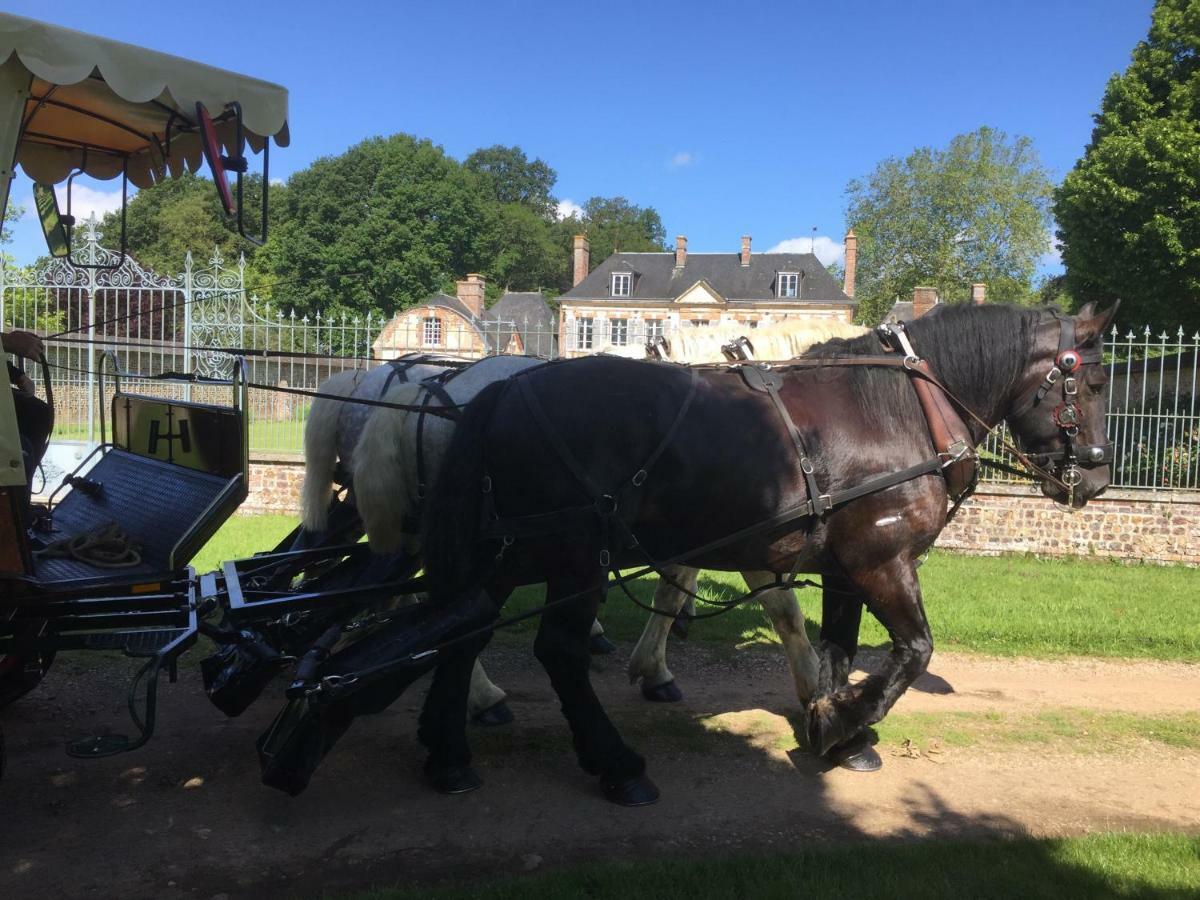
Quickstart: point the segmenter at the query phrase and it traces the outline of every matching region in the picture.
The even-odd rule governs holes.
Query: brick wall
[[[937,546],[992,556],[1003,552],[1024,552],[1058,556],[1089,555],[1158,562],[1200,565],[1200,493],[1111,490],[1076,513],[1067,512],[1043,497],[1031,495],[1029,488],[993,485],[979,491],[965,506],[939,539]]]
[[[1040,495],[1031,495],[1028,488],[992,485],[980,490],[963,508],[938,541],[938,547],[985,555],[1016,551],[1058,556],[1076,555],[1200,565],[1200,493],[1164,493],[1112,490],[1077,513],[1068,513]],[[302,461],[294,456],[256,460],[252,467],[251,490],[239,513],[249,515],[265,513],[297,514],[303,471]]]
[[[269,513],[278,514],[299,515],[300,493],[304,471],[302,458],[298,456],[281,456],[272,458],[260,458],[252,461],[249,495],[239,508],[239,514],[250,515]]]

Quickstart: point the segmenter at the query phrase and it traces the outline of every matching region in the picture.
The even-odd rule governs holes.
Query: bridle
[[[1062,445],[1057,449],[1024,451],[1024,457],[1043,470],[1057,463],[1058,474],[1057,479],[1068,490],[1068,505],[1073,507],[1074,489],[1082,482],[1082,468],[1092,468],[1111,462],[1112,448],[1109,442],[1082,446],[1077,440],[1083,421],[1083,411],[1078,401],[1078,378],[1087,365],[1102,365],[1102,354],[1099,348],[1083,350],[1078,347],[1074,319],[1052,313],[1059,324],[1059,342],[1054,362],[1037,388],[1014,408],[1006,418],[1013,422],[1038,409],[1045,409],[1058,400],[1049,411]]]

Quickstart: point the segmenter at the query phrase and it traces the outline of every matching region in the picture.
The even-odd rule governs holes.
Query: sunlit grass
[[[977,557],[936,551],[920,570],[925,604],[937,648],[990,654],[1047,657],[1074,655],[1200,661],[1200,572],[1181,566],[1125,565],[1103,560],[1075,559],[1041,559],[1027,556]],[[221,561],[268,550],[296,524],[287,515],[232,518],[199,554],[194,565],[201,570],[217,567]],[[691,639],[727,646],[776,642],[777,638],[758,605],[749,604],[721,616],[691,624]],[[635,641],[649,615],[613,589],[600,615],[609,636],[618,641]],[[727,599],[745,592],[739,575],[709,571],[700,580],[702,594]],[[506,607],[508,614],[541,604],[545,591],[540,586],[520,589]],[[862,628],[863,645],[887,644],[886,631],[868,614]],[[800,592],[802,609],[811,620],[820,620],[820,592],[811,588]],[[629,589],[643,604],[651,604],[655,580],[648,576],[633,583]],[[530,633],[538,626],[535,618],[514,627],[515,633]],[[817,637],[810,620],[810,636]]]

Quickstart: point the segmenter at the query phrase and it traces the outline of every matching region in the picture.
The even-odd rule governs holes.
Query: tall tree
[[[521,204],[546,219],[552,218],[556,205],[552,193],[557,177],[556,171],[541,159],[530,160],[518,146],[509,147],[495,145],[477,150],[467,157],[463,164],[465,168],[479,176],[491,198],[502,204]]]
[[[574,234],[583,234],[589,239],[591,264],[593,268],[617,250],[629,252],[653,252],[665,250],[665,230],[659,213],[652,207],[640,207],[629,202],[626,198],[618,196],[610,198],[592,197],[582,206],[582,213],[564,218],[558,224],[559,242],[565,251],[569,251]],[[563,269],[563,289],[570,288],[570,273]]]
[[[561,241],[556,241],[550,223],[526,206],[514,203],[492,203],[487,209],[477,243],[478,255],[485,261],[482,267],[491,288],[519,291],[546,289],[556,292],[560,289],[568,264],[568,251]]]
[[[151,187],[140,190],[129,200],[126,212],[126,236],[128,252],[141,264],[164,275],[173,275],[182,271],[187,251],[206,257],[216,247],[229,260],[235,260],[240,252],[251,258],[256,246],[238,236],[235,221],[225,216],[211,180],[186,172],[179,177],[166,179]],[[246,179],[244,203],[247,226],[251,234],[260,233],[261,177],[253,175]],[[101,222],[105,245],[114,249],[120,246],[121,220],[119,210],[105,214]],[[283,186],[271,186],[269,194],[271,209],[269,218],[272,229],[276,225],[277,212],[282,206]]]
[[[853,180],[847,185],[847,219],[858,236],[857,291],[860,321],[878,323],[896,299],[907,299],[916,285],[935,286],[944,300],[967,299],[971,282],[987,282],[990,297],[1000,301],[1028,302],[1033,299],[1033,280],[1038,259],[1049,248],[1049,209],[1052,185],[1030,140],[985,127],[956,137],[943,149],[920,147],[903,159],[885,158],[865,180]]]
[[[1091,139],[1084,154],[1055,194],[1055,211],[1069,291],[1080,300],[1123,299],[1123,320],[1165,326],[1180,324],[1190,332],[1200,328],[1200,0],[1158,0],[1147,39],[1134,48],[1129,69],[1109,80]]]
[[[339,156],[322,158],[291,177],[284,203],[284,221],[255,259],[254,268],[263,280],[288,282],[271,291],[273,299],[302,313],[388,312],[407,306],[452,283],[453,278],[469,271],[486,271],[477,245],[486,209],[474,177],[433,143],[404,134],[366,139]]]

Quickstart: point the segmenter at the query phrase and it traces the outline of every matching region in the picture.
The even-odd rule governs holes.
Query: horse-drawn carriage
[[[206,632],[219,650],[204,666],[214,702],[230,713],[239,712],[293,654],[305,654],[326,630],[325,619],[350,616],[389,595],[397,580],[379,560],[368,560],[352,508],[340,503],[320,547],[250,565],[232,563],[221,572],[199,576],[187,564],[247,495],[249,481],[246,366],[236,358],[229,379],[206,379],[206,402],[169,396],[165,385],[196,382],[188,373],[125,373],[114,349],[97,356],[101,442],[40,508],[29,508],[27,460],[45,449],[23,445],[7,366],[0,368],[0,622],[0,708],[35,688],[59,652],[117,650],[146,660],[130,688],[130,711],[139,732],[135,739],[110,735],[72,742],[72,755],[98,757],[139,747],[154,731],[157,680],[163,670],[174,678],[177,659]],[[276,85],[132,46],[7,15],[0,15],[0,158],[16,161],[35,182],[35,200],[51,254],[71,254],[70,184],[77,175],[121,179],[141,187],[209,164],[224,208],[250,240],[244,223],[242,182],[248,146],[263,155],[262,235],[266,230],[269,143],[287,144],[287,91]],[[55,368],[42,357],[40,376],[52,421]],[[67,184],[67,211],[61,212],[53,186]],[[13,171],[0,180],[5,208]],[[236,190],[231,189],[225,171],[236,173]],[[125,252],[123,207],[121,255]]]
[[[915,569],[978,474],[974,446],[1003,420],[1025,444],[1014,452],[1049,496],[1074,507],[1108,484],[1100,348],[1111,314],[968,308],[940,311],[911,326],[834,341],[774,366],[745,363],[701,368],[601,357],[505,369],[503,361],[469,368],[472,378],[423,380],[399,399],[315,393],[314,398],[407,413],[414,440],[422,548],[381,537],[395,498],[385,489],[362,490],[362,514],[347,490],[334,493],[329,507],[270,551],[197,575],[190,559],[246,496],[249,476],[244,365],[213,385],[228,391],[226,404],[150,396],[129,385],[196,378],[188,374],[123,373],[114,353],[101,362],[113,384],[105,430],[90,469],[73,473],[35,526],[25,509],[26,473],[6,372],[0,370],[0,707],[34,688],[60,651],[115,650],[147,659],[129,693],[138,738],[99,737],[72,743],[74,754],[100,757],[142,745],[153,730],[156,680],[203,634],[217,646],[202,666],[207,692],[219,709],[236,716],[293,665],[283,708],[258,745],[266,783],[296,793],[356,715],[382,710],[424,671],[437,669],[420,720],[430,782],[447,793],[476,788],[465,732],[472,665],[496,625],[504,601],[517,584],[548,583],[535,650],[562,701],[581,761],[615,802],[637,805],[658,797],[639,756],[624,745],[587,681],[588,637],[598,603],[612,587],[626,588],[632,565],[659,574],[677,602],[695,591],[695,565],[745,572],[752,597],[775,591],[794,611],[776,619],[806,712],[812,749],[856,768],[878,764],[865,735],[924,668],[932,648]],[[245,234],[241,187],[246,143],[263,151],[265,234],[268,143],[287,141],[286,91],[276,86],[132,47],[0,15],[0,148],[37,180],[39,210],[52,252],[70,254],[70,209],[62,217],[51,187],[79,172],[147,184],[209,162],[224,206]],[[895,645],[881,670],[857,685],[848,682],[863,607],[885,622]],[[822,646],[810,648],[790,588],[815,571],[823,576]],[[430,431],[453,419],[440,438],[442,477],[420,475]],[[394,464],[388,429],[382,426],[371,473]],[[121,541],[122,568],[109,568],[96,543]],[[405,607],[391,601],[429,586],[430,598]],[[238,175],[236,197],[225,171]]]

